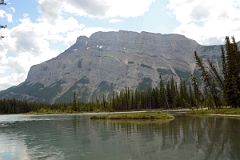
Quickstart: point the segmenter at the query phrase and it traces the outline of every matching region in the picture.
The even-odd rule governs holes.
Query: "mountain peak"
[[[146,32],[118,31],[113,31],[109,32],[96,32],[89,37],[83,36],[78,37],[77,42],[57,57],[48,61],[32,67],[25,82],[16,87],[14,87],[0,93],[1,98],[12,98],[34,100],[50,103],[59,102],[69,102],[72,98],[73,92],[76,92],[81,101],[89,101],[94,100],[98,97],[104,95],[110,97],[113,91],[119,91],[126,87],[144,89],[149,87],[158,85],[160,74],[165,81],[173,76],[176,80],[183,79],[188,80],[195,69],[195,62],[193,56],[194,50],[200,50],[203,55],[211,55],[218,52],[218,48],[208,48],[201,46],[193,40],[189,39],[182,35],[174,34],[163,34]]]

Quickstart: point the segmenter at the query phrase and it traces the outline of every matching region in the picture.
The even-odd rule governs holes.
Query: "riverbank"
[[[57,115],[61,116],[62,115],[83,115],[90,116],[99,115],[114,114],[125,114],[138,113],[149,112],[147,111],[133,111],[117,112],[108,112],[102,111],[104,112],[70,112],[72,113],[67,112],[51,113],[46,113],[32,112],[26,113],[23,115],[38,116],[49,116],[53,115],[53,116]]]
[[[231,115],[240,115],[240,108],[222,108],[218,109],[213,109],[197,110],[193,110],[189,112],[192,114],[216,114]]]
[[[100,115],[96,115],[91,117],[91,119],[95,119],[110,120],[163,120],[174,119],[174,116],[170,115],[172,114],[161,112],[133,112],[131,113],[128,112],[124,113],[110,114]]]
[[[158,109],[152,110],[130,111],[115,112],[113,111],[101,111],[103,110],[88,112],[74,112],[71,110],[67,111],[55,110],[40,110],[37,112],[29,112],[25,114],[30,115],[64,115],[94,115],[104,115],[102,116],[110,115],[108,116],[113,115],[123,116],[126,114],[131,115],[129,114],[141,113],[145,113],[143,115],[147,113],[152,113],[150,114],[159,113],[157,112],[165,113],[171,115],[171,114],[176,115],[182,114],[182,115],[201,116],[205,115],[210,116],[232,117],[240,117],[240,109],[230,108],[216,109],[212,109],[203,108],[199,109],[180,109],[162,110]],[[136,116],[140,116],[140,115],[136,115]]]
[[[222,108],[220,109],[215,109],[199,110],[193,110],[187,113],[187,114],[194,115],[203,115],[210,116],[225,117],[239,117],[240,119],[240,108]]]
[[[89,113],[93,113],[108,112],[112,112],[112,110],[108,108],[85,108],[79,109],[79,108],[75,111],[70,105],[69,107],[56,109],[55,107],[54,109],[48,108],[41,108],[35,111],[33,111],[25,113],[25,114],[36,115],[40,115],[47,114],[45,115],[52,114],[74,114]]]

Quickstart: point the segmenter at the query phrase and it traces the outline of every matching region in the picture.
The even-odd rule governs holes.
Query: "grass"
[[[167,123],[171,121],[172,120],[174,119],[159,119],[145,120],[147,119],[142,120],[136,119],[138,120],[134,119],[129,120],[125,120],[121,119],[123,120],[110,120],[111,123],[118,124],[130,124],[139,125],[154,124],[159,124],[157,125]]]
[[[60,114],[69,113],[73,113],[73,111],[71,110],[67,110],[53,109],[48,109],[43,108],[39,109],[36,111],[32,111],[25,114],[29,114],[36,115],[47,114]]]
[[[67,114],[65,113],[69,114],[74,113],[94,112],[111,112],[112,110],[111,108],[107,108],[90,106],[91,105],[87,106],[87,105],[85,106],[80,106],[75,109],[77,110],[74,110],[74,108],[72,106],[55,108],[40,108],[34,111],[28,112],[25,114],[31,114],[35,115],[34,114],[38,115],[43,114]]]
[[[174,119],[174,116],[171,115],[167,113],[159,112],[142,112],[138,113],[128,113],[112,114],[102,115],[92,116],[91,119],[95,119],[110,120],[167,120]]]
[[[189,113],[191,114],[203,115],[214,114],[219,114],[234,115],[240,115],[240,108],[223,108],[219,109],[215,109],[201,110],[194,110]]]

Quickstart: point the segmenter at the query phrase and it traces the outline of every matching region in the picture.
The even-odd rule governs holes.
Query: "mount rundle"
[[[199,74],[196,69],[195,62],[193,57],[195,49],[204,58],[209,58],[215,61],[217,66],[220,65],[218,56],[220,55],[220,46],[202,46],[195,41],[187,38],[185,36],[176,34],[157,34],[145,32],[140,33],[128,31],[119,31],[117,32],[96,32],[89,37],[81,36],[77,39],[76,43],[58,56],[48,61],[42,63],[38,65],[32,66],[25,81],[19,85],[0,92],[0,98],[12,98],[37,101],[46,103],[65,102],[71,102],[74,91],[78,96],[79,100],[83,102],[90,101],[95,101],[97,97],[100,98],[104,95],[109,98],[113,91],[119,91],[127,87],[140,89],[140,90],[159,85],[160,74],[165,81],[172,77],[178,80],[182,79],[189,80],[191,74]]]

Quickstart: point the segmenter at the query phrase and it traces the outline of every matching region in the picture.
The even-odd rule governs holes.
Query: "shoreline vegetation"
[[[75,115],[82,114],[93,114],[97,113],[101,115],[94,115],[90,117],[91,119],[96,120],[109,120],[114,121],[114,120],[118,121],[131,122],[137,123],[138,122],[157,122],[159,123],[165,121],[170,121],[174,119],[176,119],[175,118],[174,114],[179,113],[183,115],[190,116],[204,116],[225,117],[229,117],[240,118],[240,109],[238,108],[226,108],[210,109],[204,108],[194,109],[188,108],[190,109],[182,108],[175,108],[177,109],[155,110],[140,110],[132,111],[134,110],[121,112],[115,111],[93,111],[89,112],[83,111],[79,112],[71,111],[68,112],[56,110],[45,110],[40,109],[39,111],[35,112],[29,112],[24,114],[31,115],[55,115],[68,114],[72,115],[77,114]]]
[[[203,115],[222,116],[226,115],[227,116],[231,116],[235,117],[240,116],[240,108],[235,108],[223,106],[218,108],[211,108],[204,106],[200,107],[188,108],[184,107],[180,108],[149,108],[131,109],[119,110],[112,108],[109,104],[104,106],[102,103],[77,103],[75,107],[73,104],[52,104],[54,105],[43,104],[31,102],[14,100],[0,100],[0,114],[22,114],[20,113],[32,115],[55,114],[70,114],[93,113],[108,113],[112,114],[113,113],[124,112],[130,114],[131,112],[135,113],[140,112],[150,112],[155,113],[159,112],[170,113],[184,113],[187,115]]]
[[[155,113],[159,112],[170,113],[184,113],[187,115],[205,115],[220,116],[218,115],[225,116],[223,115],[230,116],[240,116],[240,108],[234,108],[230,107],[222,106],[218,108],[210,108],[205,106],[189,108],[184,107],[180,108],[149,108],[131,109],[119,110],[112,108],[109,104],[104,106],[102,103],[79,103],[75,106],[72,104],[54,104],[52,105],[36,103],[23,101],[13,100],[0,100],[3,103],[0,106],[0,114],[22,114],[20,113],[32,115],[53,114],[70,114],[93,113],[113,113],[124,112],[130,114],[131,112],[135,113],[140,112],[150,112]]]
[[[174,118],[174,116],[168,113],[160,112],[140,112],[136,113],[123,113],[113,114],[97,115],[90,117],[90,119],[97,120],[173,120]]]
[[[188,113],[188,114],[195,115],[217,115],[215,116],[220,115],[229,115],[236,116],[240,116],[240,108],[222,108],[218,109],[213,109],[197,110],[193,110]]]
[[[50,114],[48,115],[55,114],[75,114],[94,113],[103,113],[105,114],[97,117],[100,119],[107,119],[107,115],[117,115],[120,117],[125,115],[123,114],[128,114],[139,113],[143,112],[144,113],[160,113],[158,112],[166,113],[170,113],[169,116],[172,113],[182,113],[186,115],[197,116],[210,116],[237,117],[239,116],[240,118],[240,109],[236,108],[227,108],[209,109],[205,108],[201,109],[194,109],[188,108],[190,109],[182,108],[183,109],[175,108],[177,109],[173,109],[167,110],[169,109],[163,110],[140,110],[132,111],[134,110],[122,112],[114,111],[99,110],[97,111],[77,111],[79,112],[68,110],[70,111],[51,110],[47,109],[41,109],[37,111],[33,112],[28,112],[24,114],[33,115],[39,115]],[[94,118],[92,119],[96,119],[98,118],[93,116]]]
[[[68,107],[61,108],[57,109],[59,108],[52,108],[54,109],[48,108],[41,108],[37,110],[28,112],[25,114],[70,114],[87,113],[91,113],[108,112],[112,112],[114,111],[109,108],[107,108],[103,109],[102,107],[100,108],[86,107],[88,108],[80,108],[76,110],[74,110],[72,106],[66,106]]]

